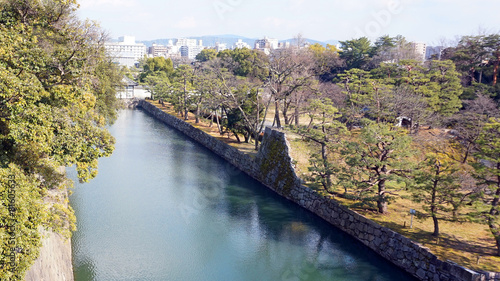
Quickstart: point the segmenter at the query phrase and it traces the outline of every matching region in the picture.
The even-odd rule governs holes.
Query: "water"
[[[113,281],[140,280],[384,280],[411,280],[411,278],[351,238],[310,213],[287,201],[237,170],[214,154],[139,110],[124,110],[110,130],[117,140],[115,152],[110,158],[100,160],[99,175],[90,184],[77,184],[69,200],[76,213],[78,230],[73,237],[73,261],[76,281],[97,280]]]

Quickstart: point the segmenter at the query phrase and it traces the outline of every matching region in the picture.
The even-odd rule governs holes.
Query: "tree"
[[[204,49],[197,55],[196,55],[195,59],[200,62],[204,62],[209,61],[217,57],[217,51],[214,49]]]
[[[171,59],[166,59],[163,57],[155,57],[153,58],[147,58],[144,62],[143,66],[143,70],[139,76],[139,82],[145,82],[146,77],[153,75],[160,75],[164,76],[169,77],[173,74],[174,70],[173,63]]]
[[[415,185],[410,188],[412,200],[419,203],[423,203],[422,207],[426,214],[432,218],[434,226],[434,230],[432,235],[436,237],[440,235],[439,226],[439,220],[444,219],[454,220],[458,219],[458,209],[463,206],[467,198],[474,194],[476,190],[464,190],[461,180],[462,171],[466,171],[465,164],[460,163],[455,160],[453,148],[449,141],[438,138],[431,140],[420,140],[422,148],[426,153],[424,160],[420,162],[415,172]]]
[[[391,99],[391,85],[387,83],[384,79],[373,79],[373,76],[369,72],[359,69],[351,69],[340,75],[339,76],[340,81],[339,86],[344,89],[344,92],[347,96],[347,112],[348,119],[351,123],[357,118],[359,119],[364,116],[368,117],[377,121],[377,123],[391,121],[391,113],[388,109],[389,102]]]
[[[371,58],[368,64],[368,68],[372,69],[379,67],[381,63],[398,63],[402,60],[416,60],[420,59],[414,50],[412,43],[408,42],[403,36],[399,35],[395,37],[391,37],[387,35],[384,35],[377,39],[374,44],[372,48],[370,56]]]
[[[320,81],[325,82],[331,82],[335,76],[335,75],[339,73],[344,64],[343,60],[339,56],[339,50],[333,45],[328,44],[324,48],[321,44],[317,43],[309,46],[309,50],[312,54],[314,62],[314,67],[313,72],[318,76]]]
[[[331,176],[335,172],[328,156],[328,153],[332,145],[339,142],[339,135],[345,134],[346,129],[344,125],[337,120],[341,115],[336,107],[334,107],[332,101],[328,98],[316,98],[309,101],[309,105],[306,109],[310,119],[309,125],[306,127],[302,126],[297,128],[296,132],[304,138],[320,145],[321,149],[321,154],[312,153],[310,160],[311,167],[309,169],[313,176],[314,181],[319,182],[326,191],[330,192],[330,188],[332,187],[332,181]]]
[[[239,141],[238,133],[243,134],[245,138],[245,142],[249,142],[252,137],[255,141],[255,149],[258,149],[259,138],[258,136],[263,127],[263,120],[261,123],[261,115],[264,110],[264,115],[263,119],[264,121],[271,101],[264,105],[261,99],[261,94],[265,85],[258,81],[253,80],[249,78],[245,78],[231,75],[227,69],[223,67],[224,63],[218,63],[214,61],[211,70],[217,77],[219,87],[219,101],[222,108],[225,112],[227,117],[227,128],[232,131]]]
[[[485,42],[485,46],[487,51],[490,55],[489,60],[490,60],[492,65],[493,65],[493,77],[492,86],[495,86],[497,83],[499,71],[500,61],[500,34],[491,34],[493,35],[486,36],[484,40]]]
[[[341,154],[344,158],[345,164],[338,163],[341,167],[338,176],[339,180],[337,185],[344,186],[346,190],[352,189],[354,193],[354,198],[361,201],[361,203],[370,205],[374,200],[377,204],[378,213],[387,213],[388,204],[392,195],[397,195],[390,190],[392,185],[408,181],[408,176],[412,169],[413,165],[411,158],[415,153],[411,146],[411,138],[402,130],[383,123],[375,123],[365,119],[366,124],[362,129],[360,134],[357,139],[350,141],[346,141],[340,151]]]
[[[40,244],[39,228],[46,228],[68,235],[74,226],[74,216],[71,208],[56,204],[50,205],[44,203],[51,189],[66,187],[69,180],[57,171],[59,167],[75,165],[80,181],[88,181],[97,175],[98,158],[110,155],[113,150],[114,138],[105,130],[105,125],[111,123],[117,114],[116,86],[120,85],[121,75],[105,54],[104,44],[106,37],[94,22],[81,22],[73,16],[77,6],[76,1],[20,1],[9,0],[0,2],[0,118],[0,252],[0,280],[23,280],[25,272],[37,257]]]
[[[360,69],[364,69],[369,61],[371,57],[372,51],[371,43],[369,39],[365,37],[362,37],[357,39],[342,41],[340,41],[341,47],[340,58],[344,60],[346,64],[347,69],[357,68]]]
[[[269,57],[269,63],[262,66],[267,70],[269,74],[268,78],[269,82],[267,84],[275,103],[275,124],[281,128],[280,109],[282,105],[285,126],[290,124],[290,119],[288,114],[292,101],[290,97],[297,92],[312,85],[315,74],[312,70],[313,64],[306,50],[305,51],[290,48],[286,49],[273,50]],[[298,123],[299,116],[295,116],[296,123]],[[296,101],[301,99],[296,98]]]
[[[460,74],[455,70],[455,66],[452,61],[430,61],[427,66],[422,66],[418,61],[408,61],[404,60],[400,62],[401,68],[394,84],[398,86],[405,85],[418,94],[423,97],[427,105],[428,110],[432,113],[435,120],[442,116],[447,117],[458,111],[462,105],[460,98],[463,91],[460,81]]]
[[[481,216],[484,222],[488,225],[491,232],[495,239],[497,248],[497,255],[500,256],[500,119],[496,118],[492,118],[485,125],[481,134],[477,142],[478,149],[474,156],[479,160],[475,165],[478,180],[484,187],[482,199],[479,206]]]
[[[223,66],[233,72],[234,75],[251,78],[255,78],[258,80],[264,80],[268,75],[267,70],[264,66],[267,62],[267,56],[263,53],[256,50],[252,50],[245,48],[240,49],[228,50],[224,50],[218,53],[217,56],[220,59]]]
[[[179,101],[174,103],[178,110],[184,118],[184,120],[188,120],[188,114],[190,105],[189,100],[189,96],[193,90],[194,73],[194,69],[189,64],[185,64],[177,67],[174,72],[172,86],[173,84],[173,91],[175,92],[175,96],[179,97]]]
[[[484,124],[492,117],[499,117],[498,106],[493,100],[485,95],[478,94],[474,100],[469,100],[464,102],[464,109],[450,117],[447,123],[457,132],[456,146],[463,147],[461,158],[456,160],[463,163],[467,163],[471,155],[476,149],[477,140],[482,132]]]

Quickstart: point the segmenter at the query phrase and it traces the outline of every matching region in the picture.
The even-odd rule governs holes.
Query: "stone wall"
[[[52,232],[42,231],[42,235],[46,236],[42,241],[42,247],[40,250],[40,255],[25,276],[25,281],[74,281],[72,262],[72,258],[71,243],[70,239],[66,238],[59,234]]]
[[[42,246],[38,258],[30,268],[25,277],[24,281],[74,281],[72,259],[71,240],[57,233],[51,231],[47,231],[42,229],[40,234],[42,235]],[[45,201],[55,200],[60,203],[67,204],[66,200],[68,197],[67,189],[55,189],[48,192],[50,198]],[[60,167],[60,172],[64,173],[64,167]]]
[[[441,261],[426,248],[417,243],[354,212],[330,199],[326,198],[307,187],[303,186],[301,181],[296,175],[292,160],[289,154],[289,145],[283,132],[267,128],[264,137],[261,147],[255,159],[224,143],[183,121],[162,111],[158,108],[145,101],[141,101],[138,105],[161,121],[183,133],[214,152],[238,168],[274,191],[324,219],[334,226],[346,232],[394,264],[421,280],[494,281],[500,281],[500,273],[476,272],[463,267],[449,261]]]

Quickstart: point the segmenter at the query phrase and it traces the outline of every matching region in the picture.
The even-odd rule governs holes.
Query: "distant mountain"
[[[321,45],[326,46],[326,44],[333,44],[328,42],[330,41],[324,42],[325,41],[320,41],[308,38],[304,38],[305,41],[311,44],[315,44],[317,43]],[[295,39],[288,39],[286,40],[280,40],[280,42],[290,42],[292,44],[294,43]],[[333,41],[335,40],[330,40]],[[337,42],[336,40],[335,42]]]
[[[338,40],[329,40],[325,41],[326,44],[335,45],[340,44]]]
[[[191,39],[202,40],[204,46],[215,46],[216,43],[227,44],[227,47],[230,48],[240,39],[244,42],[248,44],[253,48],[255,41],[260,38],[251,38],[230,34],[226,34],[224,35],[213,35],[207,36],[189,37],[185,37]],[[166,39],[159,39],[143,41],[137,41],[140,43],[144,43],[148,47],[152,46],[153,44],[166,45],[168,44],[169,40],[173,40],[175,43],[175,38],[168,38]],[[324,46],[327,44],[338,44],[338,40],[331,40],[324,42],[312,39],[305,38],[306,41],[312,44],[318,43]],[[279,42],[288,42],[293,43],[295,39],[288,39],[284,40],[279,40]]]

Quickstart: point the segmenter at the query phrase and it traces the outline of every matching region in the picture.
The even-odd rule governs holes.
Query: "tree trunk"
[[[433,181],[433,185],[431,195],[431,203],[430,210],[434,225],[434,231],[432,235],[436,237],[440,236],[439,235],[439,228],[437,216],[436,217],[437,209],[436,202],[437,188],[439,181],[438,179],[440,174],[440,165],[439,161],[436,165],[436,171],[435,175],[436,177]]]
[[[497,59],[494,64],[493,77],[493,85],[494,87],[497,83],[497,79],[499,67],[500,61],[500,56],[498,53],[497,55]]]
[[[500,214],[500,175],[498,175],[497,178],[497,189],[493,200],[491,204],[492,207],[491,207],[488,218],[488,225],[490,229],[491,232],[495,238],[497,246],[497,255],[500,256],[500,226],[497,222],[497,219]],[[500,170],[500,163],[497,163],[497,170]]]
[[[279,113],[279,102],[277,99],[275,102],[275,119],[276,127],[281,128],[281,125]]]
[[[299,122],[299,117],[300,113],[298,105],[295,108],[295,126],[299,127],[300,123]]]
[[[288,105],[287,107],[286,102],[285,100],[283,110],[283,114],[285,125],[289,125],[290,121],[287,115],[288,113]]]
[[[432,235],[432,236],[437,237],[439,236],[439,230],[438,219],[434,214],[432,217],[434,225],[434,231]]]
[[[238,135],[235,131],[232,131],[237,140],[238,143],[241,143],[241,141]]]
[[[200,104],[197,104],[196,112],[195,121],[196,119],[195,123],[198,124],[199,122],[200,106]]]
[[[326,143],[321,143],[322,151],[322,155],[323,165],[325,169],[325,180],[326,180],[325,184],[325,188],[328,190],[332,185],[331,175],[331,171],[328,168],[328,159]]]
[[[217,122],[217,126],[220,134],[222,135],[222,130],[219,120],[220,122],[219,118],[219,114],[218,116],[217,109],[215,112],[216,116],[215,117]]]
[[[185,114],[184,116],[184,120],[188,120],[188,114],[187,97],[187,82],[185,78],[184,80],[184,110]]]
[[[386,179],[381,179],[378,184],[378,197],[377,202],[378,212],[383,214],[387,213],[388,208],[388,204],[385,197],[385,188],[386,190],[385,183]]]

